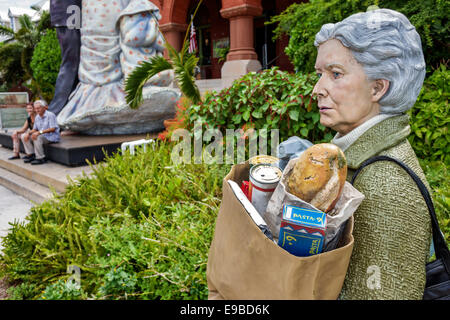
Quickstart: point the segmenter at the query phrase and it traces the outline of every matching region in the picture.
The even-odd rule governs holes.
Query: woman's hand
[[[28,142],[29,138],[29,133],[27,132],[28,133],[24,133],[23,138],[24,141],[27,142]]]
[[[31,135],[32,140],[36,141],[38,138],[40,134],[37,130],[36,132],[32,133],[32,137]]]

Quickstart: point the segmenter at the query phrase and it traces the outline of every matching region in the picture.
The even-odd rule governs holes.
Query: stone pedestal
[[[226,86],[230,85],[232,81],[251,71],[259,71],[262,67],[260,62],[254,49],[254,41],[253,22],[254,16],[258,16],[262,13],[262,9],[261,5],[251,4],[242,4],[235,6],[223,8],[220,12],[223,17],[230,20],[230,50],[227,56],[227,60],[224,64],[221,71],[225,87]]]
[[[237,79],[250,72],[255,71],[255,72],[261,70],[262,66],[258,60],[233,60],[225,62],[221,70],[222,74],[222,83],[223,87],[227,87],[231,85],[233,81]]]

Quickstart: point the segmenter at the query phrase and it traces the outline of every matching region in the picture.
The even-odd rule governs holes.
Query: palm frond
[[[180,64],[182,63],[182,59],[180,53],[175,50],[170,44],[169,42],[165,42],[165,46],[166,48],[170,59],[173,63]]]
[[[174,67],[175,73],[180,89],[186,97],[190,99],[193,104],[197,104],[201,102],[201,96],[198,87],[195,82],[194,73],[194,69],[198,62],[199,58],[191,54],[186,60],[181,63],[174,63]]]
[[[38,32],[42,32],[47,29],[50,29],[51,27],[51,17],[49,12],[45,10],[41,12],[41,16],[38,24],[37,27]]]
[[[25,29],[29,31],[35,29],[34,24],[31,19],[28,15],[25,14],[21,16],[18,19],[21,26],[21,29]]]
[[[0,35],[14,37],[15,34],[13,30],[12,29],[5,26],[0,25]]]
[[[181,48],[180,56],[181,56],[183,61],[185,61],[190,54],[189,53],[189,49],[188,51],[189,46],[189,42],[185,42],[183,45],[182,50]]]
[[[142,100],[142,94],[143,88],[146,82],[155,75],[162,71],[168,70],[173,68],[172,64],[165,59],[164,57],[160,56],[153,56],[149,61],[143,62],[140,66],[136,67],[126,80],[125,82],[126,100],[129,106],[134,109],[138,108]]]
[[[190,55],[188,52],[188,42],[184,43],[182,48],[180,52],[178,52],[166,41],[166,46],[170,58],[174,67],[175,75],[179,85],[180,89],[185,96],[191,100],[194,104],[198,104],[201,100],[201,96],[198,88],[195,82],[194,73],[194,69],[197,64],[199,59],[194,55]]]

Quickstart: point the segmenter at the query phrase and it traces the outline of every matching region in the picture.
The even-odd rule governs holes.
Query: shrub
[[[65,193],[32,208],[26,223],[13,223],[11,232],[3,239],[3,254],[0,258],[2,267],[0,274],[5,275],[12,281],[23,281],[32,292],[27,294],[28,298],[40,298],[45,290],[44,296],[59,299],[92,297],[98,299],[207,299],[206,270],[207,256],[214,228],[214,224],[220,202],[222,180],[230,167],[225,165],[187,164],[176,166],[171,163],[171,143],[157,142],[154,150],[149,147],[146,153],[139,149],[135,156],[117,154],[107,158],[106,162],[96,166],[91,177],[82,177],[70,183]],[[81,270],[81,292],[79,297],[63,285],[70,276],[66,271],[68,265],[77,265]]]
[[[9,300],[26,300],[34,296],[35,295],[36,285],[34,284],[22,283],[16,286],[12,286],[7,289],[8,297]]]
[[[61,62],[61,52],[55,29],[48,29],[46,33],[35,47],[30,66],[33,71],[33,76],[42,93],[44,99],[50,102],[53,98],[56,80],[58,75]]]
[[[450,243],[450,172],[449,167],[440,161],[419,160],[422,168],[423,168],[427,180],[430,186],[436,213],[440,227],[448,243]]]
[[[411,119],[411,127],[412,133],[408,138],[416,153],[419,158],[431,160],[442,160],[447,166],[450,165],[450,141],[449,136],[450,110],[448,101],[450,94],[449,88],[450,78],[450,74],[445,65],[441,65],[432,75],[425,80],[423,87],[417,101],[414,106],[409,112]]]
[[[220,129],[224,134],[226,129],[252,128],[257,129],[280,129],[280,142],[295,135],[317,143],[332,140],[332,132],[319,123],[320,115],[317,108],[316,100],[312,98],[312,91],[317,79],[316,74],[290,74],[275,67],[259,73],[251,72],[234,81],[231,87],[218,92],[206,93],[203,104],[194,105],[187,109],[186,124],[187,128],[193,128],[195,122],[200,121],[208,128]]]
[[[20,43],[16,42],[9,42],[11,43],[3,44],[0,48],[0,84],[4,89],[1,91],[6,91],[20,83],[26,80],[26,74],[22,67],[21,62],[21,54],[23,47]]]
[[[68,282],[60,280],[55,283],[48,285],[42,293],[39,299],[42,300],[76,300],[85,299],[86,297],[84,292],[76,283],[72,282]]]
[[[448,56],[448,49],[450,25],[448,21],[450,6],[448,1],[436,0],[414,1],[381,0],[377,1],[363,0],[351,0],[347,1],[335,0],[314,0],[304,3],[294,3],[279,15],[272,18],[271,23],[277,23],[277,27],[274,32],[276,37],[286,34],[290,37],[288,46],[284,49],[297,71],[312,72],[317,52],[314,43],[315,34],[320,30],[321,26],[327,23],[336,23],[357,12],[365,12],[370,5],[377,5],[381,8],[389,8],[403,13],[416,28],[421,37],[427,66],[437,67],[443,57]]]

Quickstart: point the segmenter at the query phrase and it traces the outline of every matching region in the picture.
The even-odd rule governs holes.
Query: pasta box
[[[325,236],[326,222],[326,213],[316,210],[302,208],[290,205],[283,206],[283,211],[278,241],[278,245],[292,254],[298,256],[308,256],[321,253]]]

